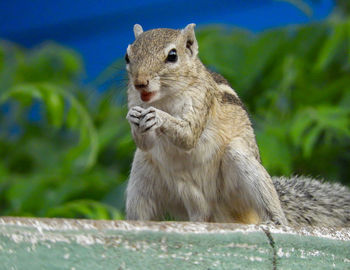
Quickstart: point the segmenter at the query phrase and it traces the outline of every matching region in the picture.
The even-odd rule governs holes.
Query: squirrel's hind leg
[[[126,218],[129,220],[160,220],[164,214],[164,202],[168,193],[166,187],[162,187],[164,182],[160,180],[160,175],[156,169],[140,150],[137,150],[134,159],[126,192]]]
[[[243,223],[257,223],[273,221],[276,224],[287,224],[287,221],[282,210],[278,196],[272,182],[271,178],[265,169],[252,153],[243,139],[239,138],[235,138],[230,143],[225,152],[222,160],[221,169],[224,180],[224,191],[225,201],[230,203],[227,207],[231,207],[234,214],[234,220]]]

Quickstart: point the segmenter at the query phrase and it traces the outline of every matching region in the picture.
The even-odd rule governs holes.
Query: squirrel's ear
[[[141,25],[137,24],[135,24],[133,29],[135,37],[136,38],[138,38],[139,35],[143,33],[143,29]]]
[[[182,30],[182,35],[184,36],[186,44],[186,47],[193,56],[196,56],[198,53],[198,44],[195,36],[194,27],[197,26],[193,23],[189,24]]]

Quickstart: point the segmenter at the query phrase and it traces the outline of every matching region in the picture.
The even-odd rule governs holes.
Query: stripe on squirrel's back
[[[238,97],[233,94],[231,94],[227,92],[223,92],[221,97],[221,101],[222,103],[226,103],[240,106],[243,108],[244,108],[244,104],[242,102]]]
[[[227,85],[231,87],[230,83],[220,74],[212,71],[208,69],[207,69],[210,74],[214,80],[217,84],[223,84]]]
[[[230,104],[237,105],[245,109],[245,107],[243,103],[235,94],[227,92],[222,92],[220,101],[225,104]],[[207,68],[207,70],[217,84],[221,84],[229,86],[231,88],[232,88],[229,82],[220,74],[212,71]]]
[[[217,84],[224,84],[230,87],[231,87],[231,86],[227,79],[225,78],[220,74],[211,70],[207,67],[205,67],[206,69]]]

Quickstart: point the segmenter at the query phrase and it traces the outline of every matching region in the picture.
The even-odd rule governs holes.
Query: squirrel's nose
[[[147,89],[149,84],[149,80],[148,80],[144,78],[139,78],[135,80],[134,83],[135,88],[141,91],[142,90],[143,90]]]

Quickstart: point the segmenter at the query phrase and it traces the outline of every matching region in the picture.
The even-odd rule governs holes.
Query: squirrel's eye
[[[176,49],[172,49],[168,54],[166,61],[169,62],[176,62],[177,60],[177,53]]]
[[[125,60],[128,65],[130,62],[128,54],[125,55]]]

